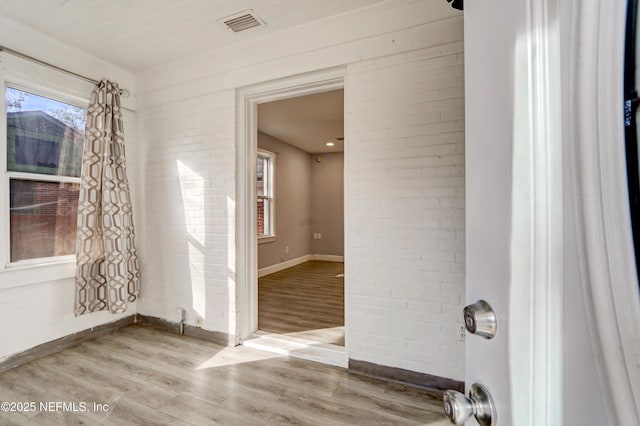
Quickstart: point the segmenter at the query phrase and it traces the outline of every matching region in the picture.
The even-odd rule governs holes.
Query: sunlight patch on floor
[[[280,333],[279,336],[288,336],[300,339],[308,340],[310,344],[326,343],[344,346],[344,326],[334,327],[301,331],[286,333]]]
[[[259,361],[262,361],[281,357],[280,354],[255,349],[244,346],[238,346],[234,347],[228,347],[221,350],[198,366],[197,370],[227,366]]]
[[[244,341],[243,346],[289,356],[310,360],[340,367],[346,368],[347,364],[344,347],[327,343],[323,343],[298,336],[299,333],[278,334],[257,330],[250,339]]]

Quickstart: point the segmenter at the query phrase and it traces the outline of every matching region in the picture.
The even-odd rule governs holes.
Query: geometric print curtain
[[[125,165],[124,134],[120,102],[119,86],[115,83],[103,80],[97,86],[92,95],[87,115],[78,209],[78,226],[76,260],[77,264],[76,283],[75,315],[79,316],[91,312],[105,310],[115,314],[125,312],[128,302],[136,301],[140,290],[140,279],[138,259],[134,241],[135,237],[130,194]]]

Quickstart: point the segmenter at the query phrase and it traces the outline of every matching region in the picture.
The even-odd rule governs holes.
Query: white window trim
[[[10,262],[10,222],[9,218],[10,192],[9,183],[11,178],[48,181],[80,183],[80,178],[42,175],[18,172],[8,172],[7,167],[7,161],[6,142],[7,138],[6,117],[6,86],[70,104],[82,108],[88,108],[90,91],[79,87],[88,87],[86,83],[80,83],[75,87],[61,85],[55,82],[48,85],[42,84],[42,78],[25,78],[26,73],[15,73],[8,71],[0,70],[0,87],[2,91],[0,98],[0,114],[2,118],[0,122],[0,171],[3,181],[0,185],[0,228],[5,236],[5,240],[0,243],[0,289],[5,289],[75,277],[75,255],[67,255]],[[87,92],[87,98],[80,97],[72,93]],[[25,65],[25,69],[29,68],[29,74],[38,72],[33,70],[30,65]]]
[[[276,204],[275,197],[275,179],[276,157],[275,153],[263,149],[257,148],[257,157],[267,158],[270,166],[267,171],[267,187],[265,188],[268,195],[265,198],[269,200],[269,205],[268,218],[269,224],[268,228],[270,232],[267,234],[257,237],[259,245],[260,244],[277,241],[275,213],[276,212],[275,205]]]

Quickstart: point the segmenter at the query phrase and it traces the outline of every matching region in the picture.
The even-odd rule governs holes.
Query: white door
[[[560,94],[553,86],[559,84],[559,48],[556,35],[546,31],[549,2],[530,0],[485,0],[465,2],[464,19],[465,25],[466,193],[466,285],[467,305],[484,299],[496,313],[496,337],[488,338],[466,333],[466,388],[468,393],[478,383],[486,388],[492,401],[492,419],[480,424],[548,426],[561,424],[559,408],[561,387],[560,366],[560,334],[545,332],[560,325],[562,241],[562,201],[561,124],[559,120]],[[473,417],[467,424],[477,424]],[[465,417],[463,408],[457,414]]]
[[[638,424],[637,379],[640,368],[634,360],[638,333],[620,326],[622,310],[630,320],[637,314],[637,282],[633,272],[624,203],[615,204],[612,194],[625,185],[619,174],[596,176],[610,156],[594,141],[594,157],[589,157],[586,140],[597,132],[615,148],[621,121],[615,106],[622,105],[621,88],[617,87],[620,56],[620,16],[624,17],[625,1],[469,0],[465,3],[466,219],[467,305],[483,299],[494,309],[497,333],[490,339],[468,333],[466,339],[466,390],[479,383],[490,395],[491,404],[481,408],[492,414],[492,420],[479,423],[505,426]],[[449,394],[444,406],[459,417],[470,417],[466,424],[478,424],[461,395]],[[614,279],[628,284],[628,298],[604,290],[623,288]],[[608,119],[600,110],[608,101],[613,112]],[[603,264],[607,264],[609,275],[597,283]],[[604,75],[608,78],[601,88],[593,82]],[[588,44],[588,37],[609,42]],[[591,228],[599,221],[601,234]],[[609,13],[614,17],[607,23],[602,19]],[[583,184],[592,176],[592,185]],[[596,161],[590,168],[586,160]]]
[[[465,37],[466,187],[466,305],[481,299],[487,301],[496,313],[497,321],[496,337],[489,340],[467,333],[466,342],[465,385],[467,392],[472,384],[481,383],[487,387],[496,405],[497,425],[511,425],[512,407],[510,392],[510,373],[508,352],[509,320],[509,285],[511,281],[511,247],[513,174],[515,99],[517,92],[517,61],[518,38],[526,31],[526,10],[524,1],[492,0],[488,1],[467,1],[464,9]]]
[[[549,107],[559,108],[560,93],[548,93],[557,73],[552,35],[544,32],[543,9],[547,1],[508,0],[467,1],[465,7],[466,204],[467,305],[485,299],[496,313],[497,327],[495,338],[488,339],[467,333],[466,342],[466,389],[477,383],[487,386],[495,405],[495,425],[559,425],[557,408],[560,398],[559,392],[560,336],[543,332],[559,322],[560,308],[554,304],[560,302],[561,256],[562,182],[560,124]]]

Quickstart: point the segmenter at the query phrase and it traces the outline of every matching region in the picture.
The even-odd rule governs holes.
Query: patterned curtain
[[[122,313],[127,309],[127,302],[135,301],[139,293],[139,272],[129,187],[125,167],[124,136],[118,84],[102,80],[93,92],[87,116],[78,211],[76,296],[75,305],[75,315],[79,316],[90,312],[107,310],[111,313]]]

